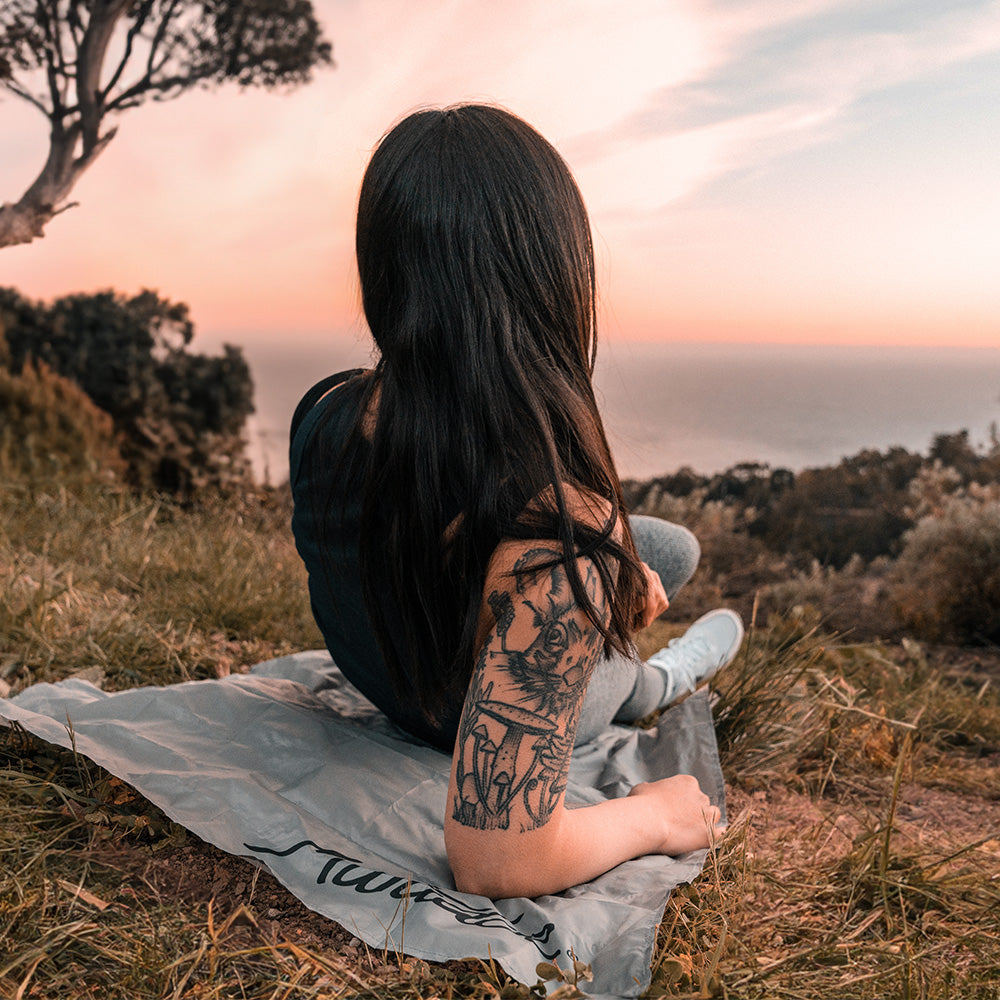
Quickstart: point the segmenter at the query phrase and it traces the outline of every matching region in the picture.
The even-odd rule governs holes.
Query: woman
[[[410,114],[382,139],[367,168],[359,198],[356,245],[364,312],[380,355],[375,370],[342,373],[320,382],[302,401],[293,421],[291,462],[296,543],[308,569],[313,610],[334,660],[351,681],[402,728],[453,755],[444,838],[458,889],[496,897],[550,893],[587,880],[625,860],[647,853],[678,853],[707,845],[720,816],[688,775],[637,786],[625,798],[568,810],[563,798],[572,748],[615,719],[635,719],[694,687],[735,655],[743,630],[732,612],[712,612],[646,665],[634,656],[633,634],[667,608],[669,597],[695,570],[698,545],[686,530],[654,519],[627,519],[591,383],[596,344],[594,259],[587,213],[569,170],[554,149],[526,123],[499,108],[467,105]]]

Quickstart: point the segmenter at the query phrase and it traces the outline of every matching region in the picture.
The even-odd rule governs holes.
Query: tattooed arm
[[[498,548],[488,571],[485,594],[493,622],[472,675],[456,740],[445,820],[446,846],[458,889],[496,898],[548,894],[588,880],[628,859],[650,853],[679,853],[709,845],[710,829],[720,818],[691,776],[679,776],[638,786],[625,798],[569,810],[564,803],[568,767],[584,694],[604,643],[601,636],[577,605],[563,566],[513,575],[510,570],[534,566],[553,555],[551,542],[506,542]],[[580,575],[597,609],[606,610],[606,602],[595,564],[585,558],[579,560]]]

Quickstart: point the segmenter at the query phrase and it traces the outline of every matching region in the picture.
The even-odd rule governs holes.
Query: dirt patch
[[[852,848],[858,837],[872,828],[872,806],[886,806],[890,789],[887,784],[877,796],[874,788],[869,789],[866,802],[846,794],[834,800],[817,799],[780,785],[751,793],[732,788],[726,791],[731,823],[740,818],[745,810],[749,811],[757,862],[765,863],[779,877],[782,870],[801,870],[805,863],[814,864],[839,857]],[[926,854],[928,861],[971,843],[985,841],[985,849],[1000,856],[1000,800],[933,788],[914,783],[901,787],[894,822],[896,848],[907,853]]]
[[[365,947],[352,931],[310,910],[271,875],[248,860],[228,854],[189,834],[186,846],[161,848],[155,851],[125,843],[114,846],[106,845],[93,853],[93,860],[122,873],[121,892],[123,896],[152,893],[156,897],[180,902],[193,907],[212,907],[215,921],[221,923],[242,906],[252,914],[261,933],[269,940],[288,940],[327,954],[334,953],[354,958],[364,957]]]

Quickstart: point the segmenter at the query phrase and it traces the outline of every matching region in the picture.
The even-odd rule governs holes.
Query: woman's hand
[[[637,625],[637,630],[644,629],[668,609],[669,603],[660,576],[643,561],[642,566],[647,582],[647,591],[645,604],[641,611]]]
[[[645,800],[653,807],[657,816],[662,822],[662,838],[657,850],[650,852],[675,856],[689,851],[707,848],[724,828],[720,823],[721,813],[702,791],[696,778],[691,775],[683,774],[636,786],[629,791],[629,797]]]

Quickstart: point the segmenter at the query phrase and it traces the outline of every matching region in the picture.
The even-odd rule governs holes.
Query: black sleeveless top
[[[298,405],[292,420],[290,439],[290,481],[294,506],[292,527],[297,549],[307,568],[312,611],[333,660],[347,678],[398,726],[447,753],[452,753],[463,703],[447,705],[436,724],[429,722],[413,700],[399,699],[393,688],[366,609],[361,586],[359,543],[363,482],[346,480],[343,471],[335,467],[356,425],[365,386],[365,370],[357,369],[329,376],[309,390]]]

